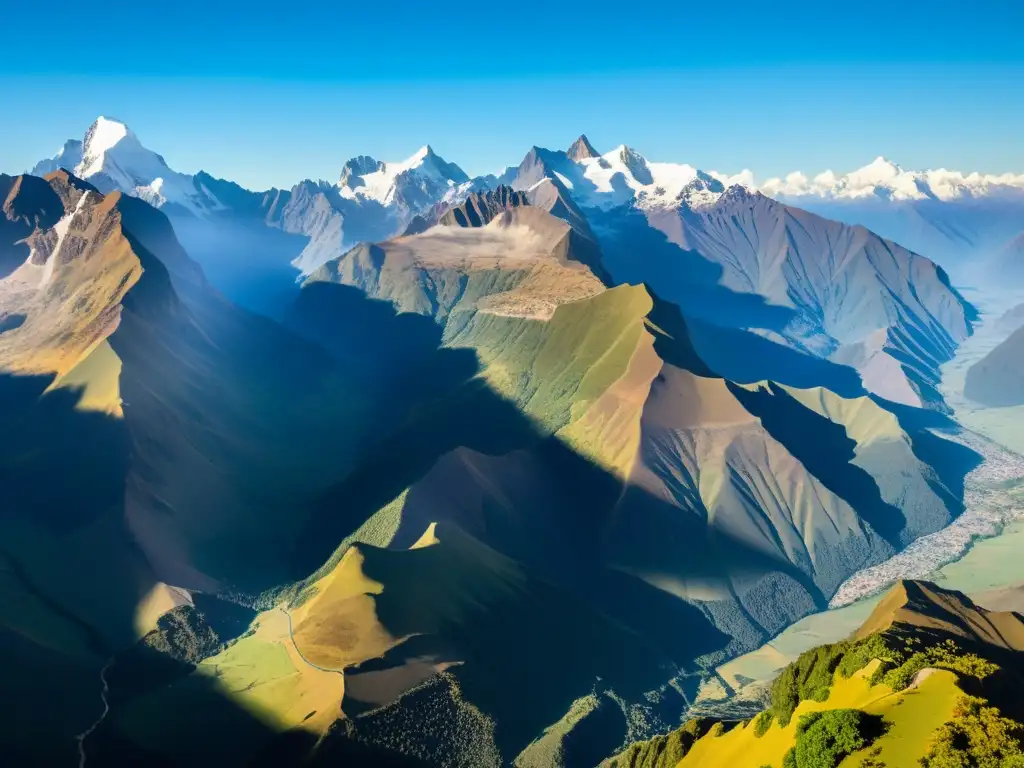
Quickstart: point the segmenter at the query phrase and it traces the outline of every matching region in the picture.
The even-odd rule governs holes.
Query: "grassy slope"
[[[288,635],[288,618],[281,609],[273,609],[258,616],[253,625],[256,631],[246,634],[218,654],[201,662],[192,674],[130,703],[112,715],[112,728],[146,749],[181,760],[201,760],[204,764],[231,754],[236,761],[255,754],[280,732],[298,727],[319,736],[340,716],[344,684],[341,674],[317,669],[303,661]]]
[[[470,348],[481,358],[481,378],[493,392],[525,414],[532,426],[532,436],[502,450],[528,446],[539,438],[555,434],[589,460],[623,478],[635,456],[639,438],[639,413],[650,382],[660,365],[643,322],[652,300],[642,287],[622,286],[590,298],[559,306],[549,320],[493,315],[477,312],[455,312],[448,322],[444,341],[446,348]],[[335,563],[348,545],[357,541],[383,547],[390,542],[401,520],[408,489],[404,488],[340,544]],[[467,431],[460,444],[487,453],[493,452]],[[458,401],[433,410],[460,409]],[[448,429],[458,433],[458,424],[448,419]]]
[[[911,766],[928,751],[928,734],[951,717],[955,701],[962,693],[957,684],[957,676],[952,672],[941,670],[931,673],[917,688],[897,693],[884,684],[872,685],[867,681],[874,669],[875,662],[847,679],[836,677],[828,700],[824,702],[804,701],[798,706],[790,723],[785,728],[774,722],[763,736],[757,738],[753,721],[737,727],[720,737],[710,734],[700,739],[680,763],[680,767],[719,765],[735,768],[759,768],[766,765],[781,768],[783,755],[795,744],[797,724],[801,716],[810,712],[831,709],[854,708],[882,716],[891,729],[872,746],[882,748],[881,760],[890,766]],[[866,749],[847,758],[843,766],[857,766],[870,749]]]
[[[624,373],[643,332],[643,318],[652,306],[650,297],[641,286],[620,286],[593,297],[559,306],[549,321],[476,313],[464,327],[446,336],[446,345],[454,347],[471,347],[477,351],[485,367],[485,376],[495,389],[513,401],[540,423],[545,431],[555,432],[580,415]]]

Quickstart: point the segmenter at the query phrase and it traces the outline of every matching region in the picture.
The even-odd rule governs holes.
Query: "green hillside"
[[[687,766],[710,765],[853,768],[864,767],[1016,766],[1024,764],[1024,713],[1016,693],[1024,679],[1024,620],[1015,613],[992,612],[977,606],[961,593],[946,591],[926,582],[902,582],[893,587],[859,631],[847,641],[809,650],[782,671],[771,687],[769,707],[749,722],[709,724],[697,720],[666,736],[633,745],[605,763],[609,766]]]

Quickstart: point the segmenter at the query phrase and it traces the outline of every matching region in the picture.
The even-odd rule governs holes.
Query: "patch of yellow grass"
[[[119,418],[123,417],[119,385],[122,362],[105,338],[71,370],[55,379],[50,386],[51,390],[60,388],[77,389],[81,391],[80,398],[75,406],[77,410],[102,412]]]
[[[367,577],[363,569],[364,553],[357,547],[350,547],[335,569],[314,583],[315,596],[293,611],[292,618],[295,641],[306,658],[319,666],[338,670],[363,660],[380,656],[399,641],[384,628],[377,618],[375,596],[383,593],[384,585]]]
[[[888,766],[917,766],[919,759],[927,753],[932,734],[941,725],[951,719],[956,700],[962,695],[955,673],[945,670],[933,670],[915,687],[877,701],[863,708],[869,713],[881,715],[890,726],[888,732],[867,749],[853,754],[840,764],[841,768],[856,768],[866,756],[876,748],[881,750],[875,758]]]
[[[341,716],[341,702],[345,691],[342,674],[317,669],[303,660],[289,637],[287,615],[279,608],[260,614],[255,634],[242,639],[219,654],[200,663],[195,673],[214,677],[218,687],[233,701],[276,730],[282,731],[298,727],[320,734]]]
[[[851,708],[882,716],[890,726],[889,731],[869,748],[847,758],[841,765],[845,768],[857,766],[873,747],[882,747],[880,758],[887,766],[912,766],[927,750],[930,733],[951,717],[955,700],[961,694],[955,673],[943,670],[934,671],[915,688],[897,693],[884,684],[871,685],[868,681],[878,662],[873,662],[846,680],[837,675],[827,702],[804,701],[798,706],[789,724],[784,728],[774,722],[762,737],[755,736],[753,721],[745,726],[738,726],[722,736],[707,735],[698,741],[680,764],[680,768],[723,766],[731,768],[759,768],[766,765],[780,768],[785,753],[795,745],[796,728],[801,716],[817,711]]]

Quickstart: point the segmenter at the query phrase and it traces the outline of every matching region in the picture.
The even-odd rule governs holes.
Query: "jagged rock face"
[[[465,201],[447,210],[440,218],[438,223],[445,226],[478,227],[484,226],[504,211],[528,204],[526,194],[503,185],[494,190],[478,193],[471,193]]]
[[[47,229],[53,226],[64,212],[63,204],[51,187],[43,180],[33,176],[12,177],[0,174],[0,200],[2,204],[0,211],[0,279],[4,278],[29,258],[30,248],[25,240],[36,228]]]
[[[578,161],[585,159],[599,157],[599,153],[594,148],[586,136],[582,134],[570,147],[566,153],[571,160]]]
[[[367,174],[373,173],[381,170],[384,164],[368,156],[358,156],[347,161],[343,167],[339,182],[339,186],[361,186],[363,183],[361,177]]]

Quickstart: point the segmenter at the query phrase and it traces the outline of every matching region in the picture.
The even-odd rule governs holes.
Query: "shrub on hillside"
[[[774,718],[772,712],[767,710],[762,712],[755,718],[753,727],[755,737],[760,738],[769,730]]]
[[[998,709],[987,705],[986,700],[971,696],[964,696],[957,701],[952,720],[936,730],[928,755],[920,760],[923,768],[1024,768],[1024,725],[1002,716]]]
[[[884,683],[896,691],[907,689],[918,672],[927,667],[942,668],[982,680],[998,670],[998,666],[976,654],[966,652],[950,639],[925,647],[917,638],[902,638],[884,633],[878,633],[855,642],[847,641],[818,647],[802,654],[782,671],[771,687],[769,711],[783,728],[789,723],[796,708],[802,700],[827,701],[836,671],[842,678],[849,678],[875,658],[881,662],[868,681],[872,684]]]
[[[786,667],[772,685],[770,710],[781,726],[788,725],[797,706],[804,700],[824,701],[828,698],[835,671],[849,647],[846,642],[817,647],[801,654],[796,661]]]
[[[882,718],[854,709],[839,709],[811,713],[802,717],[797,726],[796,744],[784,757],[783,768],[835,768],[846,756],[865,747],[882,732]]]
[[[714,725],[722,725],[703,718],[696,718],[686,722],[679,728],[669,734],[656,736],[649,740],[632,744],[627,750],[612,758],[605,765],[609,768],[674,768],[690,750],[694,742],[710,731]]]
[[[943,643],[917,651],[907,657],[898,659],[898,666],[889,670],[881,677],[881,681],[896,691],[905,690],[921,670],[930,667],[947,669],[963,675],[983,680],[998,670],[997,665],[973,653],[965,653],[953,640],[945,640]]]

